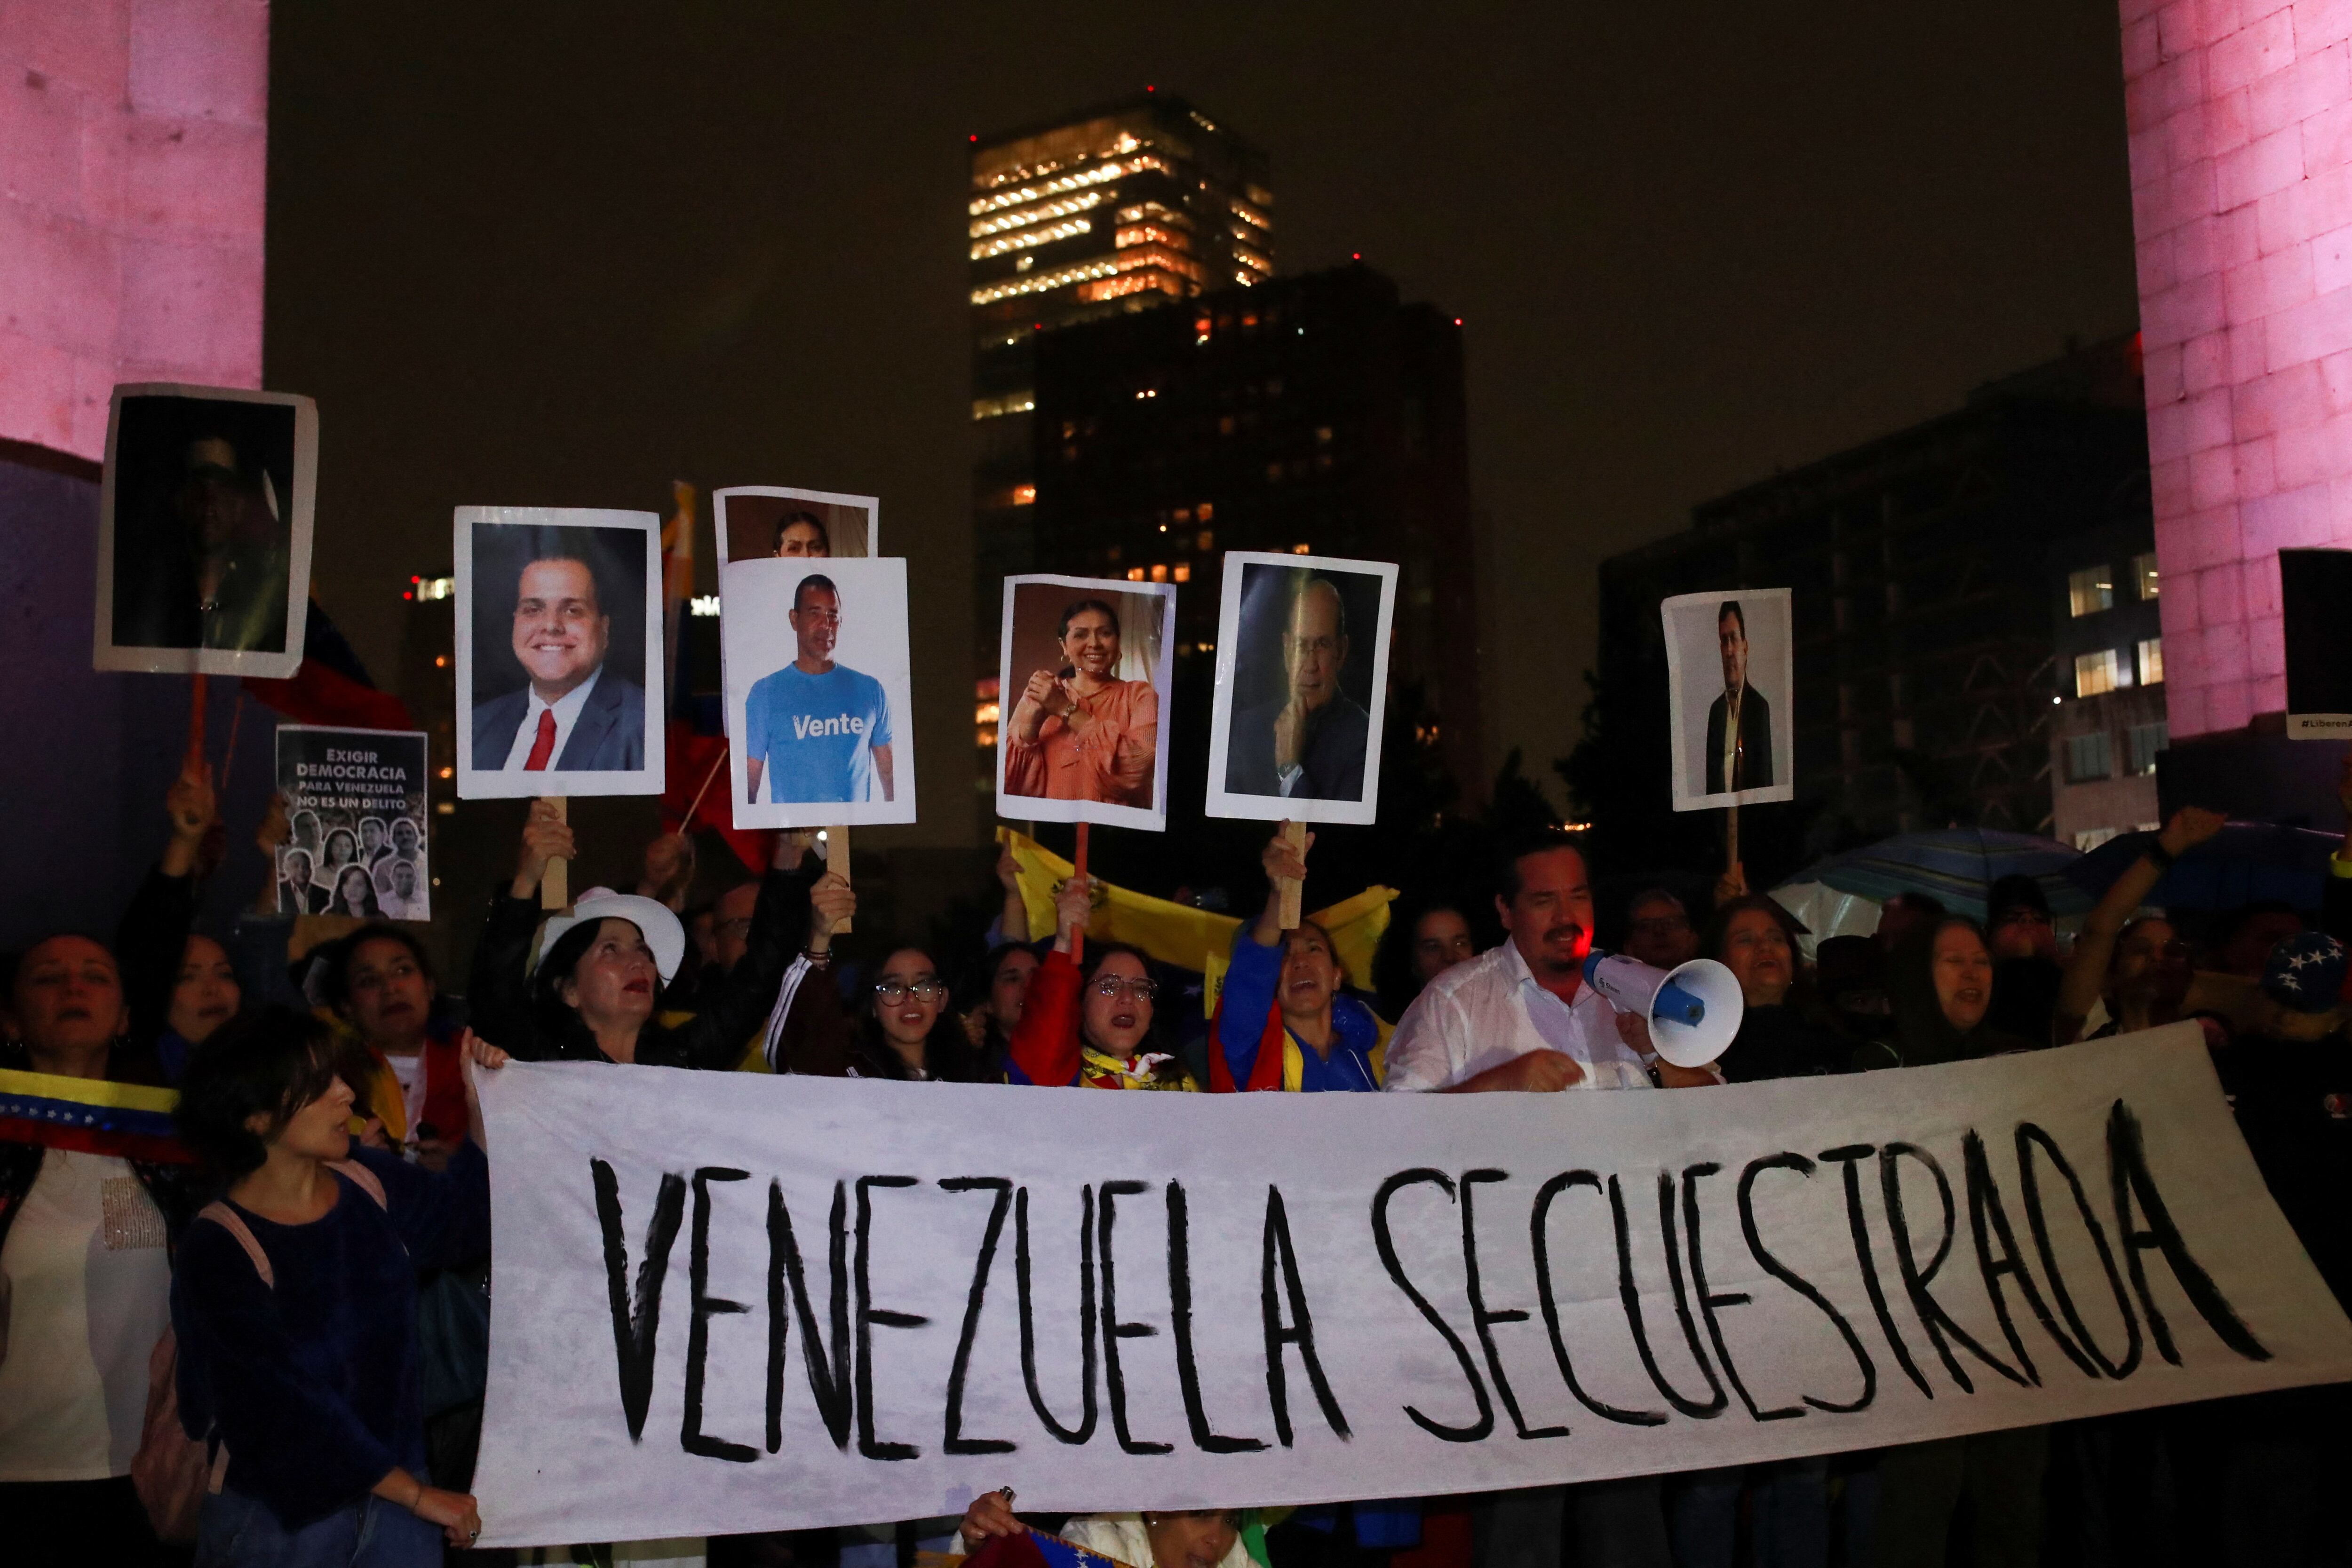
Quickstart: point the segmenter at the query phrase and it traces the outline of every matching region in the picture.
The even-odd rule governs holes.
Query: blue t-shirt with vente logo
[[[862,802],[875,796],[870,748],[892,743],[887,699],[878,680],[837,664],[824,674],[808,674],[793,664],[754,683],[746,700],[746,758],[761,761],[770,802]]]

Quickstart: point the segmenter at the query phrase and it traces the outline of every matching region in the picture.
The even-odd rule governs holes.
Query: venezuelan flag
[[[177,1138],[172,1120],[178,1095],[170,1089],[0,1069],[0,1139],[156,1163],[192,1164],[194,1157]]]
[[[1106,883],[1101,884],[1087,935],[1097,941],[1121,941],[1140,949],[1155,961],[1207,976],[1204,1015],[1213,1015],[1233,942],[1242,922],[1238,918],[1175,904]],[[1310,915],[1330,932],[1345,977],[1351,988],[1369,992],[1372,988],[1372,962],[1398,892],[1377,884]],[[1000,825],[995,837],[1012,851],[1033,937],[1050,936],[1055,927],[1055,898],[1076,867],[1015,830]]]

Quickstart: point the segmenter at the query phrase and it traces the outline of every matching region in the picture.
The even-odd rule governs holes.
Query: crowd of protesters
[[[1097,889],[1073,876],[1055,894],[1053,934],[1036,942],[1011,857],[1000,862],[1004,912],[973,951],[845,942],[857,896],[799,834],[778,834],[763,874],[689,912],[690,843],[657,839],[635,893],[594,889],[542,920],[541,877],[577,845],[551,803],[530,803],[511,876],[499,874],[462,1000],[446,995],[414,928],[369,920],[289,961],[293,928],[268,883],[230,933],[194,930],[202,841],[218,827],[209,779],[191,770],[168,793],[166,844],[111,943],[60,932],[17,956],[6,977],[4,1068],[113,1084],[173,1086],[187,1164],[0,1140],[0,1558],[30,1563],[423,1564],[470,1547],[489,1301],[488,1166],[475,1076],[512,1059],[646,1063],[702,1070],[1175,1092],[1489,1092],[1666,1089],[1934,1065],[2197,1020],[2257,1163],[2330,1288],[2352,1302],[2352,1078],[2344,938],[2352,936],[2352,841],[2333,861],[2322,910],[2253,906],[2200,934],[2141,906],[2169,863],[2218,831],[2220,816],[2185,809],[2108,890],[2064,953],[2041,885],[2028,878],[1994,883],[1982,925],[1916,894],[1886,902],[1875,934],[1820,942],[1732,866],[1703,911],[1662,887],[1599,909],[1584,848],[1559,833],[1508,846],[1483,883],[1404,890],[1360,990],[1324,925],[1283,919],[1282,886],[1309,880],[1314,835],[1266,843],[1265,907],[1241,924],[1206,1031],[1182,1032],[1174,975],[1132,946],[1085,937]],[[1806,1568],[2055,1563],[2341,1562],[2348,1540],[2326,1499],[2352,1416],[2338,1387],[1770,1464],[1455,1499],[1024,1521],[995,1493],[964,1515],[840,1531],[827,1548],[845,1568],[900,1568],[915,1547],[976,1549],[1040,1522],[1140,1568]],[[1728,967],[1746,1003],[1737,1037],[1711,1066],[1679,1068],[1583,980],[1582,961],[1604,930],[1621,951],[1664,969],[1703,956]],[[712,1543],[713,1562],[805,1560],[821,1548],[806,1536]],[[274,863],[288,828],[274,806],[257,835]]]

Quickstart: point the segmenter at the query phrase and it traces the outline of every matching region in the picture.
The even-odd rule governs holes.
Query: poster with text
[[[1679,811],[1753,802],[1786,801],[1793,798],[1793,668],[1790,590],[1738,590],[1670,597],[1662,605],[1668,669],[1674,809]]]
[[[454,547],[456,573],[457,793],[467,799],[661,793],[665,780],[660,706],[647,695],[662,689],[659,519],[654,513],[600,509],[468,507],[456,509]]]
[[[1165,826],[1168,721],[1172,677],[1175,585],[1049,575],[1005,578],[1000,665],[998,814],[1006,819],[1099,823],[1161,830]]]
[[[747,486],[723,488],[715,493],[715,530],[720,564],[771,558],[869,558],[878,556],[878,497],[786,487]]]
[[[770,557],[733,560],[721,570],[721,637],[724,697],[734,822],[740,828],[777,828],[911,822],[917,820],[905,562],[899,559]]]
[[[1397,567],[1390,563],[1285,554],[1227,553],[1224,557],[1205,810],[1217,816],[1369,824],[1377,818],[1379,770]]]
[[[100,670],[214,674],[289,679],[301,663],[310,578],[319,426],[312,399],[292,394],[170,383],[135,383],[113,388],[100,499],[93,664]]]
[[[2278,551],[2285,661],[2286,732],[2293,738],[2352,740],[2352,549],[2294,549]]]
[[[277,856],[277,904],[280,915],[322,915],[423,922],[431,919],[427,822],[428,741],[425,733],[282,725],[276,732],[277,787],[285,802],[290,836]]]

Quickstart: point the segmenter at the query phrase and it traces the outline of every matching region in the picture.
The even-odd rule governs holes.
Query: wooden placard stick
[[[1726,808],[1727,813],[1725,830],[1727,873],[1740,864],[1739,828],[1739,806],[1736,801]]]
[[[826,872],[838,875],[845,884],[852,882],[849,827],[845,825],[833,825],[824,830],[826,843]],[[835,936],[849,934],[853,927],[854,916],[843,920],[833,928]]]
[[[1303,880],[1283,876],[1275,880],[1279,898],[1278,918],[1281,929],[1286,932],[1298,929],[1302,923]],[[1306,849],[1307,828],[1304,821],[1284,820],[1280,825],[1280,835],[1289,848],[1303,855]]]
[[[543,910],[557,911],[568,907],[571,902],[568,891],[568,862],[560,858],[551,858],[545,865],[541,884],[541,900]],[[547,797],[559,821],[568,821],[568,796]]]
[[[683,836],[690,835],[695,816],[701,803],[718,775],[726,765],[730,742],[721,748],[683,817],[678,831]]]
[[[1090,822],[1081,821],[1076,825],[1076,838],[1073,866],[1074,878],[1083,879],[1088,876],[1089,837]],[[1074,963],[1083,967],[1085,926],[1083,923],[1072,935],[1070,954]]]
[[[208,676],[200,671],[192,676],[192,705],[184,768],[192,775],[199,773],[205,761],[208,683]]]

